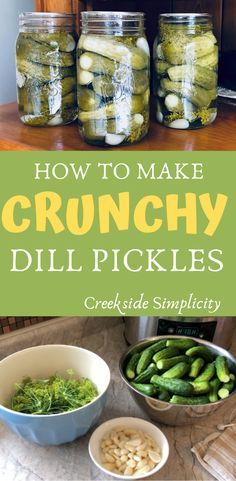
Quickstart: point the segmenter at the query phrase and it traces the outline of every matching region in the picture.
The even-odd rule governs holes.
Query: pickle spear
[[[17,67],[20,73],[27,77],[31,77],[39,80],[43,82],[47,82],[55,80],[73,76],[75,69],[74,67],[66,67],[62,68],[58,66],[47,66],[36,63],[31,62],[26,59],[18,58],[17,61]]]
[[[72,52],[76,47],[76,42],[74,37],[69,33],[65,32],[61,32],[43,33],[38,32],[36,33],[24,33],[24,37],[30,39],[32,39],[38,42],[47,44],[48,45],[52,47],[57,48],[61,51],[64,52]]]
[[[60,52],[56,46],[41,44],[31,39],[25,39],[23,36],[17,44],[16,47],[17,56],[20,57],[25,58],[29,61],[44,65],[53,66],[66,67],[73,66],[75,62],[74,55],[70,53]]]

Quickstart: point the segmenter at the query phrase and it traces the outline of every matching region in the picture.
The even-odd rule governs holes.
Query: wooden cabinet
[[[166,12],[207,12],[213,15],[214,28],[222,50],[225,51],[236,49],[236,0],[144,0],[119,0],[119,2],[116,0],[35,0],[35,7],[37,11],[60,12],[75,13],[77,16],[77,26],[79,32],[79,16],[81,11],[86,10],[108,10],[131,11],[144,11],[146,14],[147,29],[149,41],[152,42],[155,36],[157,26],[158,14]]]
[[[77,17],[77,29],[79,32],[79,21],[80,11],[87,9],[87,3],[89,3],[85,0],[84,1],[78,0],[35,0],[35,10],[39,12],[54,12],[71,13],[75,13]]]

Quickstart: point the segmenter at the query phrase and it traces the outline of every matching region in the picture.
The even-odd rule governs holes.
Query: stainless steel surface
[[[179,339],[184,337],[182,336],[155,336],[139,342],[134,346],[130,347],[123,355],[120,360],[119,367],[121,376],[131,393],[134,399],[150,418],[155,421],[170,425],[181,425],[192,424],[198,422],[200,418],[203,418],[212,414],[224,403],[227,410],[227,403],[232,397],[236,395],[236,389],[227,399],[213,403],[202,405],[189,406],[185,405],[174,405],[170,403],[158,400],[143,394],[132,387],[124,375],[124,369],[130,356],[134,353],[141,351],[156,341],[163,339]],[[232,372],[236,374],[236,359],[226,350],[209,342],[191,337],[193,339],[194,339],[201,345],[207,346],[213,354],[225,356],[228,360]]]
[[[125,317],[125,329],[124,334],[126,339],[129,344],[133,344],[148,337],[159,335],[158,331],[159,323],[165,319],[184,327],[186,322],[195,324],[199,323],[199,326],[202,326],[202,331],[204,331],[210,323],[216,323],[216,327],[213,336],[210,340],[221,347],[228,348],[230,346],[234,329],[236,325],[236,319],[231,317],[222,317],[182,318],[165,317],[161,318],[159,317],[144,316],[140,317]],[[171,332],[165,332],[162,334],[166,335],[171,334]],[[195,334],[191,334],[197,336]]]

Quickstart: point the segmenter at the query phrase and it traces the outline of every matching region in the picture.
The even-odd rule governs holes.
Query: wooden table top
[[[236,150],[236,107],[232,105],[220,104],[218,116],[215,122],[208,127],[197,130],[183,131],[171,129],[158,124],[153,119],[151,122],[149,133],[140,143],[130,146],[112,148],[111,150],[136,150],[140,151],[177,150],[181,151],[202,150]],[[76,122],[67,126],[46,128],[27,127],[19,120],[16,103],[12,103],[6,105],[0,106],[0,150],[79,150],[83,151],[90,150],[97,150],[100,148],[87,145],[81,138],[78,131],[78,126]]]

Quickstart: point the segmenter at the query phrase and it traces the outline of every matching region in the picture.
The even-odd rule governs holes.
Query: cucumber
[[[171,396],[167,390],[161,389],[160,390],[158,395],[158,399],[162,401],[169,402],[169,401],[171,397]]]
[[[107,133],[122,134],[129,135],[133,135],[140,129],[144,122],[144,116],[141,114],[135,114],[131,116],[116,117],[118,118],[107,120],[106,125],[106,127]]]
[[[224,356],[217,356],[215,362],[216,371],[218,379],[222,382],[224,383],[228,383],[230,380],[230,374],[228,365],[227,360]]]
[[[176,404],[191,405],[198,405],[205,404],[209,403],[209,399],[208,396],[201,396],[191,397],[187,397],[176,395],[175,395],[170,399],[170,403]]]
[[[141,356],[136,369],[137,374],[141,374],[147,367],[150,363],[154,354],[159,351],[165,348],[166,344],[166,340],[162,340],[155,343],[153,344],[148,347],[141,352]]]
[[[79,48],[87,51],[96,53],[103,56],[107,58],[121,63],[122,64],[127,65],[135,69],[140,70],[148,67],[149,63],[149,57],[141,48],[133,46],[129,46],[115,40],[115,38],[109,38],[109,36],[95,35],[81,35],[79,42]]]
[[[193,392],[193,386],[189,383],[188,382],[181,379],[167,379],[157,375],[154,375],[151,379],[151,383],[174,394],[176,394],[186,396],[191,396]]]
[[[164,41],[162,44],[162,49],[165,59],[170,63],[175,65],[185,63],[183,62],[191,63],[195,60],[213,52],[214,50],[214,40],[208,36],[204,35],[193,37],[191,42],[188,36],[179,38],[171,41]]]
[[[156,364],[159,360],[164,359],[170,358],[178,355],[179,354],[179,350],[175,347],[168,347],[156,353],[153,357],[154,362],[156,362]]]
[[[199,374],[201,370],[205,363],[205,362],[201,357],[197,357],[199,358],[194,359],[191,365],[191,368],[189,373],[189,377],[194,378],[196,378]]]
[[[79,67],[85,70],[98,74],[102,74],[112,76],[116,73],[117,67],[116,63],[114,61],[102,56],[95,53],[89,52],[85,52],[80,56],[79,61]]]
[[[104,138],[108,134],[124,134],[125,136],[132,135],[139,131],[144,121],[144,117],[140,114],[135,114],[131,116],[119,117],[120,118],[105,120],[107,119],[92,120],[84,122],[83,127],[83,132],[86,138],[89,139]]]
[[[158,373],[158,371],[155,363],[151,363],[143,372],[136,377],[135,376],[134,382],[137,383],[149,383],[151,378],[153,375]]]
[[[196,346],[187,350],[185,354],[188,356],[192,357],[199,356],[203,358],[208,362],[212,362],[214,358],[214,357],[207,347],[203,346]]]
[[[37,42],[44,44],[44,43],[50,46],[51,48],[54,43],[54,47],[63,52],[72,52],[76,47],[76,39],[70,34],[65,31],[58,32],[44,33],[39,33],[39,31],[36,33],[24,33],[24,37],[26,38],[35,40]]]
[[[181,378],[187,374],[189,370],[189,363],[184,362],[180,362],[165,372],[162,376],[164,378],[170,379],[177,378]]]
[[[165,359],[158,360],[156,364],[158,369],[160,370],[164,370],[169,369],[173,366],[180,362],[184,362],[189,361],[189,357],[185,355],[182,355],[174,357]]]
[[[191,382],[191,386],[192,385],[194,390],[193,393],[198,395],[205,394],[210,392],[210,385],[208,381],[203,381],[199,382],[193,381],[195,382]]]
[[[123,95],[126,91],[130,94],[142,94],[148,89],[149,85],[149,76],[147,70],[143,70],[139,71],[132,70],[127,68],[127,72],[123,72],[120,76],[116,78],[107,76],[107,74],[95,76],[92,83],[94,91],[99,95],[106,98],[110,97],[114,97],[118,98]]]
[[[31,77],[43,83],[50,82],[64,78],[73,76],[75,72],[75,67],[65,67],[51,66],[39,64],[31,62],[27,59],[21,58],[18,57],[16,62],[17,64],[18,71],[26,77],[28,78]]]
[[[133,354],[129,361],[128,361],[125,372],[127,379],[131,380],[135,378],[136,374],[136,367],[138,362],[140,358],[140,353],[136,353],[134,354]]]
[[[18,102],[23,111],[35,115],[55,115],[59,109],[67,108],[68,104],[71,107],[77,106],[76,91],[74,83],[70,77],[58,81],[52,82],[44,85],[37,82],[27,80],[24,86],[20,89],[18,89]]]
[[[167,339],[166,346],[169,347],[175,347],[181,350],[187,351],[186,350],[197,345],[197,342],[192,339],[169,339],[168,341]]]
[[[219,47],[215,46],[213,51],[209,54],[197,59],[195,63],[195,64],[203,67],[212,68],[216,67],[218,62],[218,48]]]
[[[158,390],[153,384],[148,384],[136,383],[132,381],[131,384],[132,386],[143,394],[147,395],[148,396],[154,396],[157,394]]]
[[[85,138],[89,140],[93,140],[97,139],[104,140],[106,133],[107,135],[106,120],[102,119],[98,119],[100,120],[92,120],[84,122],[82,127],[82,131]]]
[[[214,71],[204,67],[196,65],[176,65],[178,66],[173,66],[168,69],[168,74],[171,80],[175,82],[180,82],[193,83],[198,85],[208,90],[210,90],[216,87],[217,79],[217,75]]]
[[[217,402],[219,400],[218,393],[218,392],[220,388],[221,383],[218,378],[215,378],[210,381],[210,387],[209,400],[212,404],[212,402]]]
[[[16,49],[17,55],[18,57],[27,58],[28,61],[43,65],[63,67],[69,67],[75,65],[75,59],[73,53],[59,52],[57,48],[53,47],[48,44],[43,44],[33,40],[34,39],[26,39],[21,37],[19,42],[17,42]]]
[[[176,82],[172,81],[167,78],[162,78],[160,84],[162,89],[168,92],[172,92],[173,93],[178,94],[182,97],[186,98],[193,104],[198,107],[208,107],[212,101],[217,97],[217,91],[216,87],[210,90],[207,90],[199,86],[190,83],[184,82],[185,83],[180,82]]]
[[[85,122],[90,120],[109,119],[115,118],[120,116],[122,111],[122,116],[134,114],[138,113],[142,113],[145,106],[146,99],[144,95],[133,95],[131,96],[126,96],[126,97],[116,101],[107,103],[103,106],[95,110],[91,111],[81,111],[79,114],[79,118],[81,122]]]
[[[169,63],[162,60],[156,59],[155,62],[155,67],[157,74],[161,75],[165,73],[171,65]]]
[[[78,85],[77,93],[78,101],[79,108],[86,111],[96,110],[99,106],[101,102],[101,98],[92,90],[88,89],[86,86],[82,86]]]
[[[215,366],[213,362],[208,364],[207,364],[205,368],[201,374],[197,377],[196,378],[194,382],[198,382],[207,381],[211,380],[214,376],[215,374]]]
[[[230,380],[232,381],[228,381],[230,382],[224,384],[218,392],[218,396],[222,399],[224,399],[228,397],[233,390],[235,385],[234,381]]]

